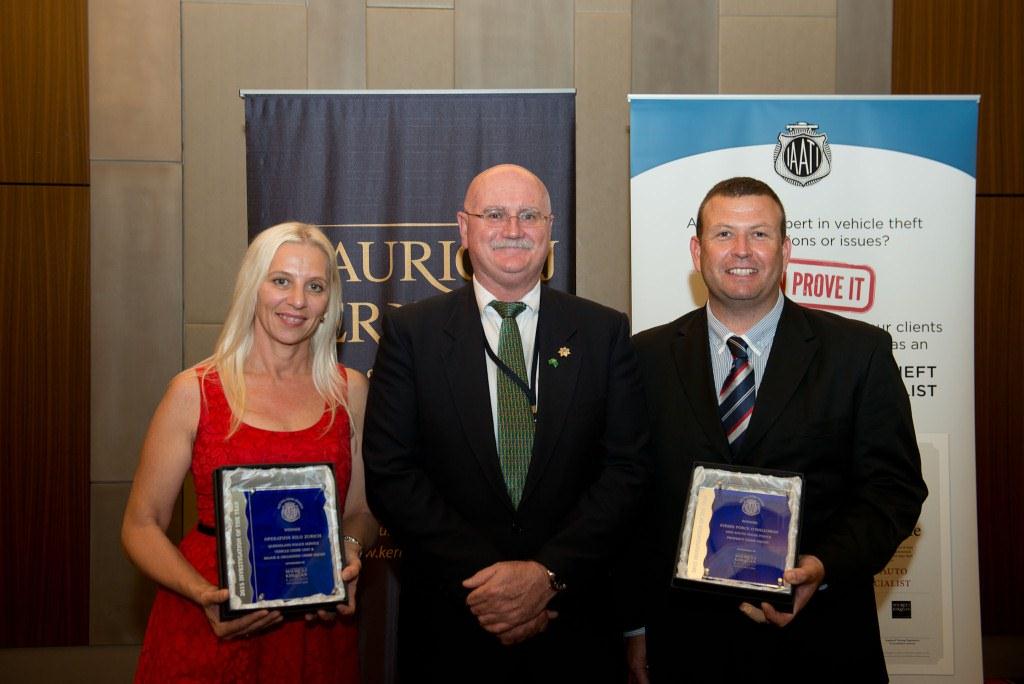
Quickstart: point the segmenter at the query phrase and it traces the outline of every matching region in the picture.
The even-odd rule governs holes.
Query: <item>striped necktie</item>
[[[520,387],[499,367],[497,375],[498,418],[497,447],[501,468],[509,494],[514,506],[518,507],[522,494],[532,454],[534,435],[534,422],[529,402]],[[491,301],[490,306],[496,310],[502,318],[499,336],[498,358],[524,382],[528,382],[521,336],[515,317],[527,307],[521,302],[509,302]]]
[[[727,344],[733,357],[733,363],[730,371],[724,382],[719,395],[719,414],[729,443],[734,454],[740,449],[755,404],[755,379],[753,367],[749,359],[748,346],[742,338],[735,336],[727,338]]]

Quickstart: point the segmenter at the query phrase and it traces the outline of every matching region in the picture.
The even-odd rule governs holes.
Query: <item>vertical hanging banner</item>
[[[544,181],[551,193],[553,214],[552,254],[544,272],[552,287],[574,291],[575,127],[574,90],[553,91],[319,92],[244,92],[246,120],[248,224],[250,240],[264,228],[291,219],[319,225],[337,246],[345,305],[341,351],[344,364],[365,372],[374,362],[382,307],[398,306],[460,287],[470,278],[471,265],[462,253],[456,218],[470,180],[483,169],[499,163],[515,163],[530,169]]]
[[[571,292],[575,289],[575,95],[573,90],[550,91],[302,92],[244,92],[246,119],[248,228],[249,240],[266,227],[292,219],[320,226],[336,246],[345,307],[339,347],[344,365],[366,372],[374,363],[383,307],[402,305],[461,287],[471,278],[471,261],[463,254],[456,218],[469,183],[478,172],[498,163],[516,163],[533,171],[549,188],[554,216],[550,254],[543,276],[551,287]],[[379,543],[366,552],[359,586],[361,659],[364,681],[394,683],[400,550],[382,527]]]
[[[881,327],[892,335],[894,353],[911,402],[929,494],[916,528],[875,581],[882,640],[890,675],[933,675],[933,681],[979,681],[981,677],[974,458],[973,331],[974,212],[978,97],[862,97],[630,96],[632,314],[634,333],[670,321],[707,301],[703,282],[692,266],[689,248],[701,199],[716,182],[733,176],[751,176],[769,183],[784,203],[792,252],[783,283],[785,295],[803,306],[831,311]]]

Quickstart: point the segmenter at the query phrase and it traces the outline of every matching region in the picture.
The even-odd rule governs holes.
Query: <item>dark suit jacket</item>
[[[485,364],[484,335],[471,284],[461,290],[387,312],[370,384],[364,442],[367,491],[371,508],[403,549],[399,649],[403,676],[458,678],[459,669],[479,679],[476,660],[498,673],[524,666],[521,675],[547,677],[551,670],[530,670],[530,663],[547,658],[541,650],[572,660],[572,644],[580,634],[590,634],[589,654],[599,645],[593,638],[620,640],[606,601],[616,593],[608,582],[608,563],[640,498],[647,474],[643,448],[646,438],[642,391],[625,315],[546,287],[542,291],[536,343],[539,349],[539,405],[533,454],[519,508],[513,508],[502,477],[495,444]],[[569,585],[552,606],[561,613],[546,632],[518,648],[506,649],[480,628],[466,607],[462,581],[493,562],[535,558]],[[562,346],[571,353],[559,357]]]
[[[717,394],[711,369],[706,308],[700,308],[667,325],[643,332],[634,337],[651,415],[654,485],[648,528],[647,570],[653,591],[646,599],[652,671],[671,671],[679,655],[699,655],[718,675],[755,676],[785,666],[781,675],[799,680],[825,676],[832,681],[884,681],[886,677],[879,640],[872,576],[884,566],[915,525],[927,491],[920,473],[920,461],[907,394],[892,355],[890,335],[873,326],[799,306],[786,300],[742,448],[735,457],[730,451],[717,412]],[[825,567],[827,588],[817,593],[786,629],[756,625],[736,610],[736,602],[669,589],[691,465],[698,460],[801,472],[805,476],[801,553],[817,555]],[[728,638],[690,638],[697,630],[727,632]],[[690,644],[694,649],[679,651],[680,644]]]

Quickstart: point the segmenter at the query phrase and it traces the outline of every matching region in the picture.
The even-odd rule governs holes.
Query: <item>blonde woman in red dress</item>
[[[124,517],[121,539],[132,562],[160,585],[141,652],[136,682],[188,681],[358,682],[357,635],[353,617],[361,547],[374,543],[378,527],[366,504],[361,453],[361,436],[367,387],[366,377],[337,363],[336,339],[342,312],[341,287],[334,247],[315,226],[287,222],[264,231],[249,245],[238,276],[230,309],[213,356],[175,376],[155,413],[145,440]],[[344,501],[343,526],[348,564],[343,573],[351,601],[332,610],[289,619],[277,611],[260,610],[226,622],[219,619],[219,605],[227,599],[228,590],[218,588],[214,528],[213,470],[224,465],[270,464],[286,462],[333,462],[339,502]],[[197,496],[198,525],[175,547],[165,533],[186,474],[191,468]]]

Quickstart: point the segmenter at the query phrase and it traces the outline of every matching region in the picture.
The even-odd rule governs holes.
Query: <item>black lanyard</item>
[[[535,333],[533,361],[531,371],[531,377],[529,386],[525,382],[494,353],[485,337],[485,350],[488,356],[505,376],[517,385],[527,399],[535,423],[537,416],[536,381],[539,362],[539,347]]]

